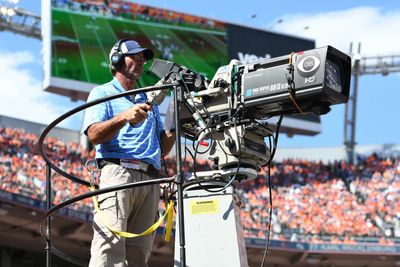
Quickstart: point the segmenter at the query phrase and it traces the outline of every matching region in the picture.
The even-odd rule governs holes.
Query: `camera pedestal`
[[[233,187],[229,186],[221,192],[210,192],[205,189],[216,191],[224,187],[226,183],[214,181],[201,182],[202,188],[198,184],[194,184],[185,188],[183,194],[185,246],[186,246],[186,265],[189,267],[219,267],[223,266],[238,267],[248,267],[247,257],[243,229],[240,218],[240,210],[236,202]],[[177,221],[176,225],[175,248],[175,267],[181,267],[179,251],[179,222]]]

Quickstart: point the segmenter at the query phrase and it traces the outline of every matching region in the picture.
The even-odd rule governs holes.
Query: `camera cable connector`
[[[289,56],[289,63],[287,68],[288,72],[289,72],[287,76],[288,86],[288,90],[289,96],[291,100],[298,110],[300,114],[304,114],[304,113],[298,104],[295,98],[295,89],[294,76],[294,72],[293,57],[295,53],[293,51]]]

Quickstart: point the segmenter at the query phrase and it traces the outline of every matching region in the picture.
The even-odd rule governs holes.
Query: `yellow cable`
[[[294,97],[292,92],[289,89],[289,93],[290,99],[291,99],[293,103],[301,114],[305,114],[303,112],[297,103]],[[289,66],[292,66],[293,64],[293,55],[296,53],[292,52],[289,57]]]
[[[172,230],[173,210],[172,207],[170,212],[168,212],[167,223],[164,239],[168,242],[170,241],[171,234]],[[167,209],[168,211],[169,206],[173,207],[172,201],[170,201]]]
[[[160,226],[162,222],[168,214],[168,217],[165,238],[166,241],[169,241],[172,230],[172,226],[173,210],[174,202],[170,201],[167,206],[167,208],[163,216],[155,223],[142,233],[138,234],[121,231],[112,228],[108,223],[103,213],[99,208],[99,205],[96,196],[93,196],[92,198],[95,210],[99,215],[101,220],[111,232],[117,235],[127,238],[134,238],[140,236],[144,236],[149,234],[153,232]],[[93,184],[89,187],[91,191],[95,191],[95,188]]]
[[[289,95],[292,101],[298,110],[301,114],[304,114],[300,107],[298,105],[296,101],[290,92]]]
[[[289,57],[289,65],[292,65],[292,61],[294,53],[295,52],[292,52]]]

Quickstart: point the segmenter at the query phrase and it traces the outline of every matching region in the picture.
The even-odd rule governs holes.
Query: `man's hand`
[[[122,112],[117,116],[120,116],[125,121],[131,124],[132,125],[134,125],[143,121],[147,118],[147,112],[151,110],[152,109],[151,105],[150,105],[146,103],[141,103],[143,104],[137,104],[130,108]]]
[[[151,105],[144,103],[142,104],[138,104],[120,113],[116,116],[109,120],[101,122],[95,123],[89,126],[88,131],[88,137],[91,142],[96,145],[97,144],[104,143],[110,141],[124,125],[128,122],[133,125],[141,122],[147,118],[147,112],[152,109]]]

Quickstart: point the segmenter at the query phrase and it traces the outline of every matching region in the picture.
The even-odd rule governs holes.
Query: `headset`
[[[121,46],[123,42],[130,40],[131,39],[126,38],[122,38],[124,39],[121,39],[116,43],[112,49],[113,49],[113,52],[110,57],[110,64],[109,66],[111,71],[115,71],[121,68],[124,63],[124,61],[123,60],[125,55],[121,52]]]

